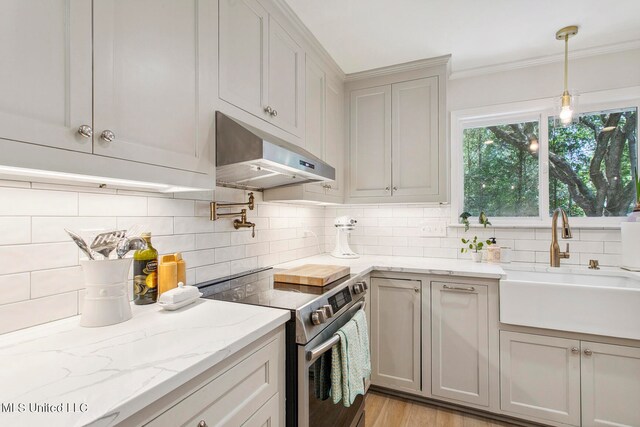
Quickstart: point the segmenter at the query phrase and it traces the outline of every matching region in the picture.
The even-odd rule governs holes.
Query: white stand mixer
[[[357,220],[347,216],[340,216],[342,217],[337,217],[334,224],[337,230],[336,242],[336,246],[331,255],[337,258],[359,258],[359,255],[352,251],[349,245],[348,236],[353,229],[354,231]]]

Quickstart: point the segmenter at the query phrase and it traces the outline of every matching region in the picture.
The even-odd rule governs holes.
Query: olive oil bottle
[[[137,250],[134,254],[134,269],[133,273],[134,299],[134,303],[138,305],[145,305],[157,302],[158,292],[158,276],[157,272],[158,264],[158,253],[151,243],[151,233],[144,233],[140,236],[147,242],[147,249]]]

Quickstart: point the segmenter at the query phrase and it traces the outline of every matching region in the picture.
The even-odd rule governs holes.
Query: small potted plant
[[[481,262],[482,258],[482,253],[481,251],[485,245],[492,245],[490,240],[483,241],[479,240],[477,236],[474,236],[473,239],[469,239],[461,238],[462,243],[466,246],[461,248],[461,253],[466,253],[467,251],[471,251],[471,257],[474,262]]]
[[[472,215],[470,213],[465,211],[459,216],[461,223],[464,224],[465,228],[465,233],[470,227],[469,217]]]

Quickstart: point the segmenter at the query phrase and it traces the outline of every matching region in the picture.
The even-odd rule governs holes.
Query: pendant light
[[[576,106],[576,96],[569,93],[568,86],[568,46],[569,38],[576,35],[578,32],[578,26],[568,26],[561,29],[556,32],[556,40],[563,40],[565,44],[564,65],[564,90],[560,99],[559,109],[556,120],[557,124],[563,126],[567,126],[577,121]]]

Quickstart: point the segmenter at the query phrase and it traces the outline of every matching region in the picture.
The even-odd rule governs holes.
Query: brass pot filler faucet
[[[249,201],[242,203],[230,203],[210,202],[210,220],[215,221],[221,218],[227,218],[240,217],[240,219],[235,219],[233,223],[235,229],[246,228],[252,228],[252,238],[255,238],[255,223],[247,221],[247,209],[243,208],[240,212],[230,213],[218,213],[218,209],[226,209],[236,207],[247,206],[250,210],[254,210],[255,204],[253,192],[249,192]]]

